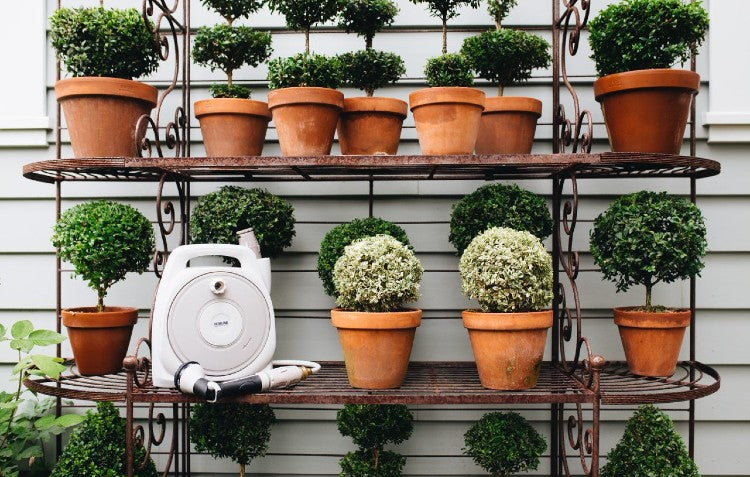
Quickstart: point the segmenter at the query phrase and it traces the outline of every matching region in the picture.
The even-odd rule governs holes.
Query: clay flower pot
[[[519,313],[489,313],[467,310],[462,313],[464,325],[469,334],[481,382],[484,387],[497,390],[519,390],[533,388],[537,383],[541,368],[548,330],[553,324],[553,310]]]
[[[338,136],[342,154],[347,155],[395,155],[398,149],[403,120],[406,118],[408,109],[406,102],[395,98],[375,97],[344,98],[343,109],[338,125]]]
[[[422,154],[435,155],[472,154],[476,143],[481,117],[485,102],[485,93],[477,89],[466,87],[435,87],[418,90],[409,95],[410,108],[413,113]]]
[[[75,157],[126,157],[139,155],[135,139],[137,122],[142,115],[148,115],[156,104],[157,98],[157,88],[140,82],[117,78],[95,77],[80,77],[60,80],[55,85],[56,96],[63,109]]]
[[[331,310],[332,323],[338,330],[349,381],[352,387],[367,389],[387,389],[399,387],[405,379],[416,328],[420,325],[422,310],[411,310],[379,313],[346,311],[341,309]]]
[[[344,94],[334,89],[314,87],[294,87],[278,89],[268,93],[268,106],[271,111],[276,128],[283,156],[313,156],[330,154],[331,149],[340,113],[343,107]]]
[[[647,312],[641,311],[636,307],[614,308],[614,321],[618,326],[629,369],[633,373],[638,375],[656,377],[672,376],[675,371],[685,331],[691,321],[691,313],[689,309],[663,312]]]
[[[700,81],[699,75],[692,71],[667,69],[654,69],[650,70],[638,70],[605,76],[594,82],[594,91],[596,99],[601,105],[610,141],[613,152],[635,152],[679,154],[693,96],[698,92]]]
[[[133,327],[137,320],[138,309],[127,307],[107,307],[100,313],[95,306],[62,310],[63,323],[68,329],[68,334],[79,373],[83,375],[100,375],[120,372],[122,368],[124,359],[128,348]]]
[[[199,120],[207,156],[212,157],[259,156],[262,152],[267,129],[271,116],[267,103],[249,99],[227,98],[215,98],[195,102],[194,107],[195,116]]]
[[[501,96],[486,98],[485,107],[481,117],[480,127],[475,149],[477,154],[530,154],[533,145],[537,122],[542,112],[542,102],[534,98],[522,97],[510,97]]]

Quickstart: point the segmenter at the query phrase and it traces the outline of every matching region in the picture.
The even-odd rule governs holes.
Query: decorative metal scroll
[[[169,237],[174,233],[176,229],[179,231],[179,244],[186,244],[187,232],[187,204],[186,183],[179,181],[174,182],[177,192],[178,210],[176,210],[174,202],[164,196],[165,185],[169,182],[169,176],[165,172],[162,176],[159,182],[156,201],[156,213],[159,230],[159,244],[154,256],[154,271],[159,279],[169,254]]]

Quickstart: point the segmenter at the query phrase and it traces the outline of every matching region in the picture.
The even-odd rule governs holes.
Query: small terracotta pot
[[[519,313],[489,313],[467,310],[462,313],[464,325],[468,330],[481,382],[485,388],[500,390],[519,390],[533,388],[537,383],[541,368],[548,330],[553,324],[553,310]]]
[[[403,120],[407,117],[408,106],[406,102],[395,98],[375,97],[344,98],[343,108],[337,129],[341,152],[345,155],[395,155],[398,149]]]
[[[267,129],[271,116],[267,103],[249,99],[227,98],[214,98],[195,102],[194,107],[195,117],[200,120],[200,125],[207,156],[212,157],[259,156],[262,152]]]
[[[100,375],[120,372],[123,366],[123,360],[127,352],[133,327],[137,320],[138,309],[127,307],[107,307],[100,313],[95,306],[62,310],[63,323],[68,329],[68,334],[79,373],[83,375]]]
[[[596,99],[601,105],[610,141],[613,152],[635,152],[679,154],[693,97],[698,91],[701,77],[696,73],[688,70],[654,69],[632,71],[605,76],[594,82],[594,91]]]
[[[481,117],[485,102],[485,93],[477,89],[465,87],[435,87],[422,89],[411,93],[409,97],[410,107],[413,113],[422,154],[431,155],[473,154],[476,143]]]
[[[422,310],[411,310],[383,313],[346,311],[341,309],[331,310],[332,323],[338,330],[349,381],[352,387],[368,389],[387,389],[400,387],[405,379],[416,329],[421,323]]]
[[[664,312],[647,312],[641,311],[636,307],[614,308],[614,321],[618,326],[624,350],[630,371],[637,375],[657,377],[672,376],[675,371],[686,328],[691,324],[691,313],[689,309]]]
[[[475,149],[477,154],[530,154],[533,145],[537,122],[542,112],[542,102],[534,98],[522,97],[509,97],[502,96],[486,98],[485,107],[481,117],[480,127]]]
[[[136,81],[115,78],[97,77],[81,77],[60,80],[55,83],[56,96],[63,110],[75,157],[121,157],[135,156],[139,153],[135,138],[137,122],[141,116],[148,115],[156,104],[158,91],[155,87]]]
[[[330,154],[331,149],[340,113],[343,107],[344,94],[334,89],[314,87],[294,87],[278,89],[268,93],[268,106],[271,111],[276,128],[283,156],[313,156]]]

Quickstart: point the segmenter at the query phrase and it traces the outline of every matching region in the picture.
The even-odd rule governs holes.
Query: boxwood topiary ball
[[[363,449],[381,448],[387,443],[400,444],[411,436],[413,429],[413,415],[405,405],[362,405],[348,404],[338,411],[336,417],[338,429],[342,435],[351,437],[356,445]]]

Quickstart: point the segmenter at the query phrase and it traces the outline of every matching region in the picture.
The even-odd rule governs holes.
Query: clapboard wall
[[[697,358],[715,367],[723,375],[721,392],[697,402],[696,458],[704,476],[749,475],[750,411],[744,400],[750,389],[750,348],[746,347],[750,329],[747,313],[750,308],[750,198],[746,185],[750,176],[746,143],[708,143],[709,131],[700,120],[709,108],[710,75],[708,46],[703,46],[697,67],[704,81],[698,98],[698,155],[722,161],[723,174],[698,182],[698,201],[708,221],[710,250],[702,276],[698,281]],[[342,359],[335,331],[327,318],[333,303],[323,292],[314,269],[320,240],[332,226],[368,214],[367,183],[279,184],[262,185],[290,200],[295,208],[297,237],[287,252],[273,262],[274,303],[277,310],[278,358]],[[5,324],[24,317],[43,327],[54,328],[55,284],[55,257],[49,239],[54,218],[54,187],[22,179],[22,164],[54,157],[54,130],[46,129],[42,145],[18,140],[25,131],[11,127],[0,153],[0,319]],[[425,310],[425,319],[417,333],[413,355],[414,360],[472,360],[470,345],[460,322],[460,310],[472,305],[461,293],[456,256],[447,238],[451,205],[481,182],[415,181],[375,183],[374,215],[403,224],[426,271],[422,286],[423,297],[416,305]],[[350,440],[339,435],[334,421],[336,406],[280,406],[268,456],[250,465],[253,475],[337,475],[339,458],[353,447]],[[481,470],[460,454],[464,430],[489,409],[472,406],[414,406],[417,420],[413,437],[397,449],[408,456],[406,475],[481,475]],[[422,69],[426,58],[440,54],[439,22],[418,5],[402,0],[395,25],[375,37],[374,47],[402,54],[408,71],[399,84],[378,93],[407,100],[410,91],[425,86]],[[590,337],[594,350],[609,359],[624,359],[616,329],[611,321],[609,307],[640,302],[642,290],[620,294],[594,270],[590,255],[584,253],[579,285],[585,318],[584,333]],[[590,221],[618,195],[646,188],[685,195],[690,191],[687,179],[627,180],[582,180],[579,185],[581,201],[575,246],[585,252]],[[154,221],[156,184],[89,183],[63,185],[63,208],[94,198],[107,197],[133,204]],[[595,122],[595,152],[609,149],[600,112],[591,92],[594,71],[585,40],[577,56],[567,62],[584,108],[592,110]],[[551,152],[551,70],[541,70],[525,85],[509,88],[505,94],[536,96],[545,103],[533,152]],[[144,335],[156,277],[134,275],[111,289],[108,303],[140,306],[142,317],[133,335]],[[504,24],[530,30],[551,40],[551,0],[521,0]],[[265,10],[242,23],[273,31],[274,57],[293,55],[305,46],[302,34],[285,31],[283,19]],[[45,71],[42,111],[54,125],[54,56],[51,48],[19,44],[32,71]],[[457,51],[463,39],[492,25],[484,4],[477,10],[467,10],[450,22],[449,51]],[[329,27],[311,35],[311,48],[318,53],[333,54],[363,48],[363,40]],[[606,408],[603,414],[601,443],[604,454],[615,443],[632,408]],[[92,304],[94,296],[81,280],[63,279],[63,307]],[[236,472],[233,463],[195,455],[191,466],[197,475],[217,475]],[[222,78],[204,67],[192,66],[192,100],[208,98],[208,84]],[[689,304],[687,283],[656,287],[656,300],[676,306]],[[265,67],[236,71],[235,78],[253,85],[255,99],[266,99]],[[549,432],[547,406],[516,406],[540,431]],[[412,116],[406,119],[400,153],[419,153]],[[196,0],[192,2],[192,28],[220,21]],[[147,80],[164,88],[172,73],[170,61]],[[192,155],[204,154],[197,121],[191,117]],[[40,31],[57,2],[49,0],[34,12]],[[550,197],[551,181],[535,180],[520,185]],[[3,347],[0,351],[0,376],[8,375],[14,356]],[[271,122],[264,153],[279,154],[275,130]],[[215,189],[219,184],[201,184],[191,188],[196,197]],[[179,100],[179,91],[170,96],[164,108],[168,117]],[[673,411],[680,430],[686,432],[686,412]],[[141,2],[113,0],[107,6],[140,6]],[[63,128],[63,158],[73,155]],[[610,1],[595,1],[594,13]],[[479,82],[478,86],[493,95],[495,89]],[[548,458],[537,473],[548,473]],[[355,90],[343,90],[347,96],[360,95]],[[665,407],[685,410],[685,403]],[[19,64],[12,74],[24,74]],[[563,102],[569,104],[567,93],[562,91]]]

